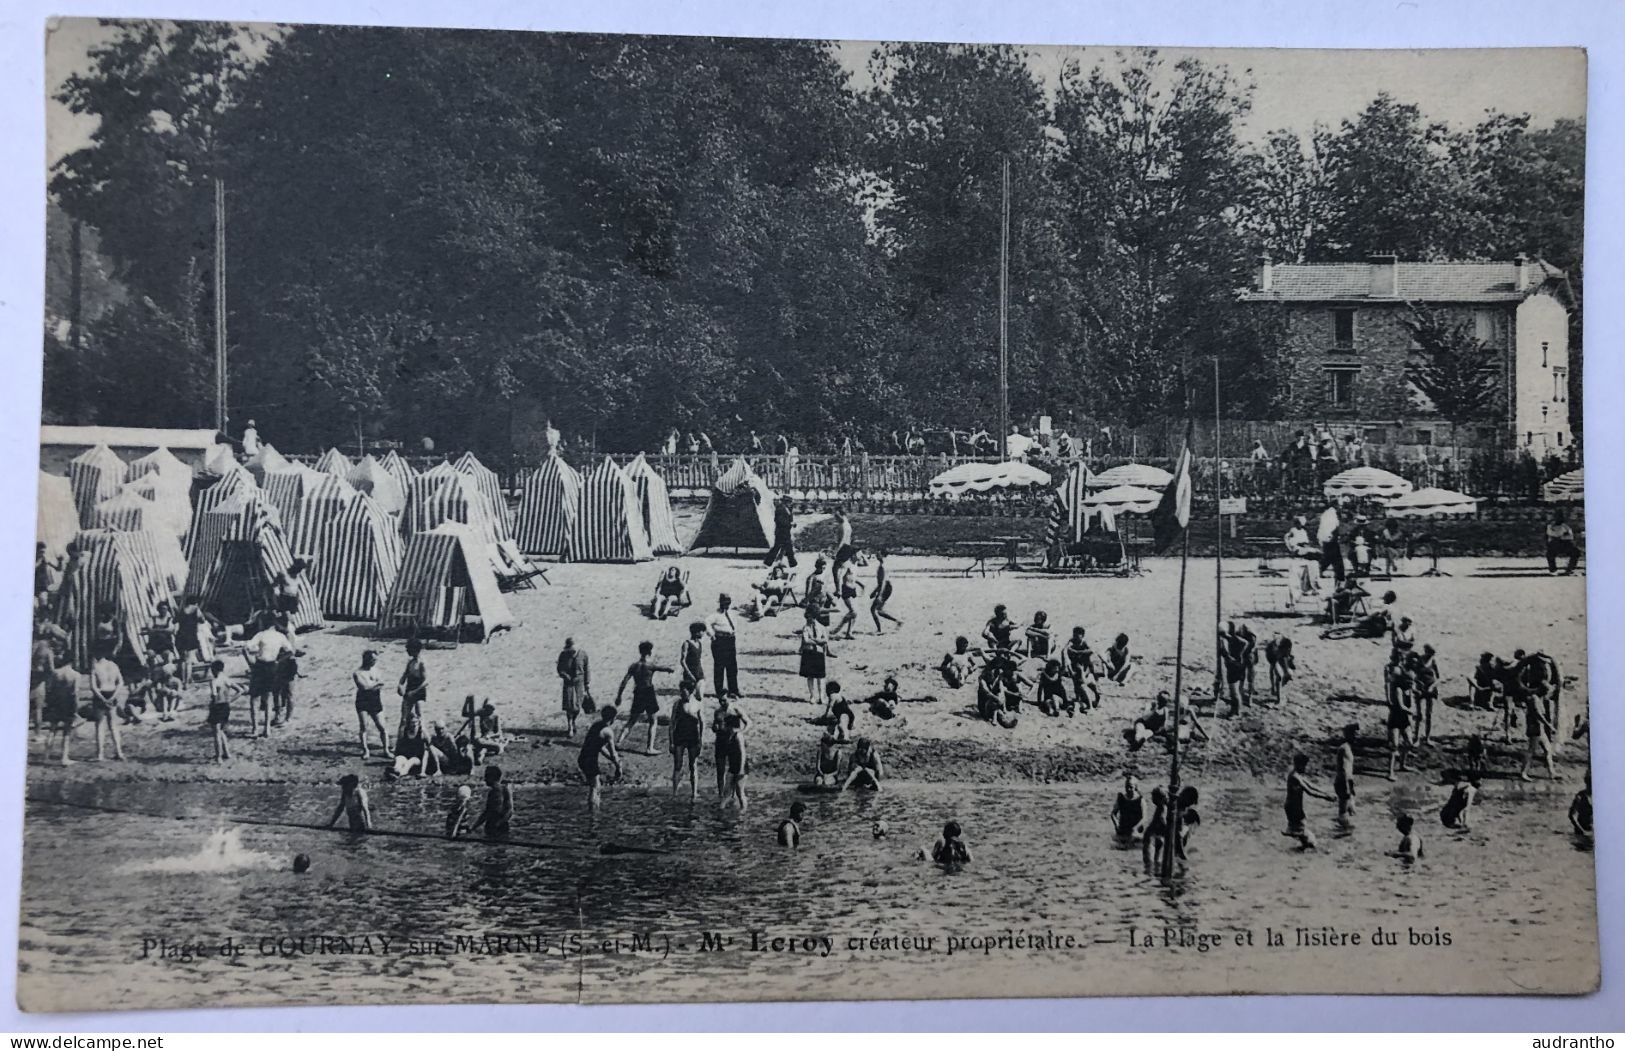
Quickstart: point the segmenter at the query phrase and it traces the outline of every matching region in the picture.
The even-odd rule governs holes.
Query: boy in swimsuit
[[[931,859],[939,865],[954,866],[970,863],[972,859],[971,851],[963,840],[961,826],[955,821],[947,821],[944,826],[942,837],[932,846]]]
[[[962,635],[955,638],[955,649],[945,655],[938,669],[946,685],[954,689],[962,687],[976,667],[976,653],[969,648],[969,640]]]
[[[843,791],[855,787],[878,791],[884,775],[883,765],[878,751],[867,736],[857,740],[849,760],[849,773],[841,787]]]
[[[1033,658],[1047,660],[1053,645],[1053,635],[1047,624],[1047,613],[1038,610],[1033,616],[1033,622],[1025,631],[1027,655]]]
[[[1414,820],[1409,814],[1401,814],[1396,821],[1396,828],[1400,833],[1402,838],[1395,851],[1390,856],[1410,861],[1421,860],[1425,854],[1421,837],[1414,833]]]
[[[488,789],[484,810],[470,829],[471,833],[483,827],[488,840],[502,840],[508,837],[514,808],[512,790],[504,781],[504,774],[500,767],[493,765],[487,767],[484,773],[484,781]]]
[[[224,661],[216,660],[210,663],[209,702],[206,723],[210,728],[214,752],[214,762],[222,763],[230,759],[227,732],[233,695],[241,691],[239,687],[226,679]]]
[[[1285,685],[1292,680],[1295,667],[1291,640],[1285,636],[1277,636],[1264,646],[1265,659],[1269,669],[1271,689],[1274,702],[1278,704],[1283,700]]]
[[[626,684],[630,681],[634,686],[632,705],[627,724],[622,729],[617,743],[622,743],[641,717],[647,717],[648,727],[647,754],[653,754],[659,708],[654,679],[655,673],[672,672],[672,668],[651,663],[653,644],[647,640],[638,645],[639,658],[629,666],[618,687],[614,706],[609,710],[616,711],[621,704]],[[691,679],[696,696],[701,675],[697,656],[693,668],[685,667],[685,683]],[[697,635],[704,632],[703,624],[691,625],[691,639],[698,650]],[[603,721],[594,724],[595,731]]]
[[[874,588],[871,593],[870,612],[875,624],[877,635],[883,633],[881,619],[890,621],[899,628],[904,623],[886,610],[886,606],[893,594],[893,586],[889,578],[886,565],[887,551],[883,546],[874,552],[875,570]]]
[[[105,760],[104,745],[104,733],[111,738],[115,759],[121,761],[125,759],[118,727],[114,721],[113,716],[119,705],[119,698],[124,689],[124,682],[117,665],[110,657],[102,656],[94,659],[90,673],[90,705],[95,731],[97,750],[96,761]]]
[[[816,755],[813,785],[823,787],[832,784],[839,771],[839,742],[831,729],[826,728],[820,738]]]
[[[458,787],[456,800],[449,811],[445,822],[446,838],[454,839],[458,838],[470,829],[472,790],[467,784]]]
[[[372,830],[372,820],[369,801],[365,790],[359,786],[359,778],[353,774],[346,774],[340,778],[338,783],[341,789],[341,798],[327,825],[331,829],[341,815],[347,816],[350,832],[368,832]]]
[[[1314,785],[1307,775],[1309,756],[1299,753],[1294,756],[1292,769],[1287,776],[1286,787],[1285,809],[1288,825],[1286,835],[1297,838],[1305,848],[1313,848],[1315,844],[1313,838],[1305,829],[1306,810],[1304,805],[1305,795],[1329,801],[1335,798]]]
[[[1433,709],[1438,693],[1439,670],[1436,662],[1435,651],[1431,644],[1425,644],[1419,653],[1411,653],[1409,663],[1414,683],[1413,696],[1416,712],[1417,744],[1425,744],[1430,742]]]
[[[1358,724],[1347,724],[1343,727],[1342,739],[1337,752],[1337,771],[1334,781],[1334,793],[1338,802],[1338,815],[1340,819],[1352,818],[1354,811],[1354,798],[1356,793],[1354,777],[1355,751],[1354,745],[1358,732]]]
[[[1117,836],[1125,841],[1132,839],[1144,817],[1144,799],[1138,789],[1133,773],[1125,774],[1123,788],[1116,797],[1110,816]]]
[[[1075,715],[1075,706],[1068,696],[1065,688],[1066,676],[1058,659],[1048,659],[1039,675],[1035,703],[1039,710],[1051,716],[1058,716],[1063,707],[1066,711],[1069,717]]]
[[[777,829],[777,841],[779,846],[792,849],[798,849],[800,841],[800,822],[806,810],[805,803],[798,801],[791,805],[788,818],[781,822]]]
[[[673,759],[672,778],[672,792],[676,795],[685,766],[690,783],[690,801],[697,799],[697,765],[701,744],[704,722],[699,700],[690,689],[680,687],[679,696],[671,714],[669,730],[669,747]]]
[[[1546,715],[1542,698],[1532,691],[1524,690],[1522,694],[1526,735],[1526,749],[1519,776],[1522,781],[1531,781],[1529,769],[1538,745],[1543,754],[1549,780],[1557,780],[1553,765],[1553,751],[1552,736],[1555,732]]]
[[[994,607],[993,615],[984,627],[982,637],[993,651],[1010,651],[1013,646],[1013,635],[1017,624],[1008,616],[1006,605],[999,604]]]
[[[601,774],[601,761],[606,759],[613,765],[616,778],[620,777],[621,765],[613,733],[611,728],[618,714],[617,706],[611,705],[599,709],[595,722],[589,727],[578,756],[578,766],[587,784],[589,807],[595,809],[600,803]]]
[[[1106,659],[1106,678],[1115,684],[1122,685],[1128,682],[1134,670],[1130,654],[1130,639],[1126,633],[1118,633],[1112,646],[1108,648]]]
[[[1465,831],[1470,831],[1468,815],[1480,792],[1479,779],[1475,776],[1464,780],[1458,778],[1452,788],[1450,796],[1440,812],[1441,822],[1445,827]]]
[[[864,589],[862,582],[857,579],[852,562],[848,562],[838,570],[838,585],[837,592],[844,607],[845,612],[831,634],[831,638],[852,639],[857,616],[853,601]]]
[[[1573,797],[1568,813],[1568,818],[1572,828],[1576,834],[1589,837],[1593,834],[1594,821],[1590,770],[1585,775],[1583,788]]]
[[[703,697],[704,668],[703,638],[706,632],[705,623],[696,621],[689,625],[689,637],[680,644],[679,654],[680,688],[688,688],[698,700]]]

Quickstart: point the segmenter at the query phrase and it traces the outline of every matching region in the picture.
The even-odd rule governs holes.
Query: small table
[[[989,540],[987,541],[961,541],[958,545],[971,550],[973,561],[962,571],[965,577],[970,577],[973,571],[979,571],[984,578],[987,574],[987,560],[990,556],[1006,551],[1006,543],[1001,540]],[[995,566],[994,573],[1000,572],[1005,567]]]
[[[1006,558],[1004,569],[1015,571],[1021,568],[1019,561],[1020,545],[1029,539],[1024,536],[1003,535],[993,537],[992,540],[1004,545],[1004,551]]]

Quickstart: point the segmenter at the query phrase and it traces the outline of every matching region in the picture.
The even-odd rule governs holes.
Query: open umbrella
[[[1478,499],[1462,493],[1435,487],[1428,487],[1399,497],[1386,503],[1385,508],[1388,517],[1399,518],[1424,518],[1477,513]]]
[[[1410,482],[1393,473],[1370,467],[1357,467],[1342,472],[1329,479],[1322,489],[1327,498],[1355,497],[1369,497],[1381,500],[1390,500],[1410,493],[1414,488]]]
[[[1543,486],[1541,497],[1544,502],[1553,503],[1570,503],[1583,501],[1584,497],[1583,468],[1567,472],[1553,479]]]
[[[1146,488],[1128,485],[1122,485],[1096,493],[1083,502],[1086,508],[1107,508],[1116,513],[1126,513],[1145,514],[1155,509],[1161,500],[1161,494]]]
[[[1172,480],[1172,473],[1154,466],[1135,463],[1129,463],[1093,475],[1088,482],[1089,487],[1097,489],[1109,489],[1121,486],[1128,486],[1159,490],[1165,488]]]
[[[931,479],[929,487],[932,496],[957,497],[965,493],[1050,485],[1050,475],[1025,463],[1010,461],[1001,463],[970,462],[953,467]]]

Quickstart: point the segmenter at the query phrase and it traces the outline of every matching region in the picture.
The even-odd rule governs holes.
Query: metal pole
[[[226,313],[225,212],[225,182],[217,178],[214,183],[215,197],[215,315],[216,429],[224,434],[228,425],[227,409],[228,397]]]
[[[1219,360],[1216,356],[1213,361],[1214,391],[1215,404],[1214,409],[1215,428],[1214,433],[1216,513],[1216,539],[1215,640],[1223,623],[1224,613],[1222,603],[1223,522],[1222,505],[1224,496],[1222,468],[1222,446],[1220,424],[1220,367]],[[1217,705],[1223,683],[1223,660],[1215,650],[1214,700]]]
[[[1002,189],[999,294],[999,428],[997,452],[1000,460],[1006,459],[1009,430],[1008,379],[1008,256],[1010,209],[1010,169],[1008,155],[1002,159]]]
[[[1181,714],[1185,598],[1190,532],[1188,523],[1184,535],[1181,559],[1178,598],[1175,677],[1171,734],[1172,754],[1169,779],[1168,800],[1169,812],[1165,823],[1168,837],[1164,851],[1162,878],[1171,881],[1175,871],[1175,855],[1179,847],[1181,832],[1181,813],[1178,804],[1178,796],[1181,789],[1181,778],[1179,738]]]

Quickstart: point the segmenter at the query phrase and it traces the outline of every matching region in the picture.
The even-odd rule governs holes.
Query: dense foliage
[[[865,87],[855,87],[828,44],[805,42],[298,27],[258,37],[216,23],[124,23],[59,97],[100,122],[91,144],[59,161],[50,188],[63,213],[93,229],[122,293],[86,321],[83,349],[47,337],[46,415],[82,421],[196,426],[211,420],[213,179],[226,181],[233,428],[252,418],[286,447],[311,447],[364,434],[507,452],[513,413],[526,413],[612,448],[652,447],[672,427],[722,438],[755,430],[874,440],[900,426],[992,427],[996,410],[1000,171],[1011,162],[1011,415],[1079,413],[1131,423],[1201,405],[1210,358],[1227,360],[1234,414],[1266,418],[1275,408],[1272,319],[1234,302],[1260,249],[1286,260],[1356,258],[1375,247],[1413,258],[1507,258],[1527,250],[1579,275],[1584,125],[1493,114],[1471,130],[1427,124],[1418,108],[1383,95],[1341,128],[1277,133],[1255,148],[1240,137],[1251,88],[1224,68],[1134,51],[1090,69],[1070,64],[1047,89],[1019,48],[901,43],[876,50]]]

